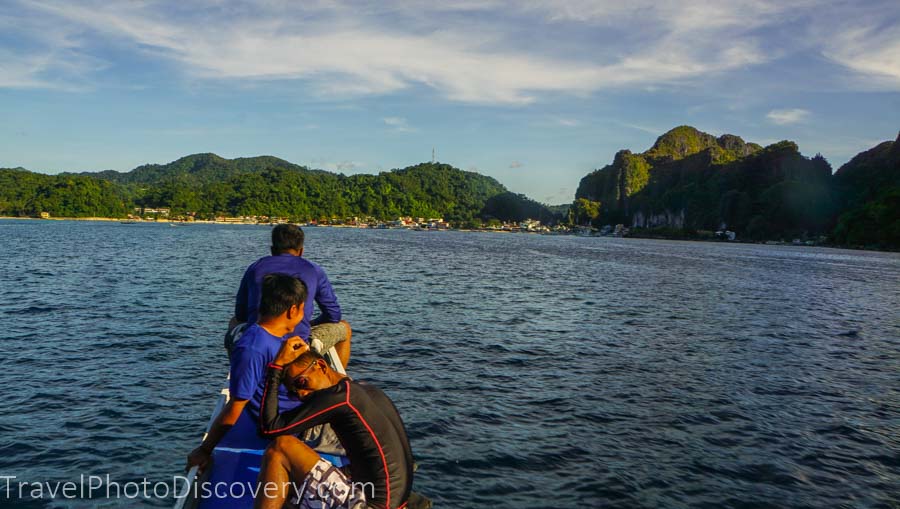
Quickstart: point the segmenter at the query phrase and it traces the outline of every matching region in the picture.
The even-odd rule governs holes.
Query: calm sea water
[[[900,507],[900,255],[811,248],[479,233],[378,231],[308,228],[306,255],[326,268],[355,332],[351,375],[380,384],[402,411],[420,467],[415,486],[442,507]],[[227,368],[220,341],[240,276],[249,263],[267,253],[268,227],[239,226],[0,221],[0,388],[0,475],[16,475],[16,481],[78,481],[80,475],[110,475],[113,481],[171,481],[202,434]],[[172,500],[17,501],[6,497],[0,484],[0,507],[169,506]]]

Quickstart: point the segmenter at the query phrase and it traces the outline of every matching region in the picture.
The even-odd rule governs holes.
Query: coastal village
[[[324,218],[303,223],[307,228],[320,226],[371,229],[405,229],[419,231],[432,230],[473,230],[540,233],[578,233],[580,230],[561,225],[548,226],[535,219],[527,219],[517,222],[488,221],[480,226],[471,224],[469,228],[459,228],[442,218],[433,218],[402,216],[392,221],[380,221],[375,218],[354,216],[345,218]],[[148,222],[164,222],[176,224],[188,224],[193,223],[266,225],[284,224],[291,222],[289,218],[262,216],[217,216],[211,220],[198,219],[195,214],[171,216],[169,208],[145,208],[135,207],[133,213],[121,222],[127,223]],[[41,217],[49,220],[49,214],[44,213]]]
[[[563,224],[547,225],[536,219],[526,219],[518,222],[491,220],[480,224],[454,225],[442,218],[432,218],[403,216],[391,221],[382,221],[372,217],[354,217],[312,220],[300,223],[304,227],[325,227],[371,229],[403,229],[415,231],[475,231],[556,235],[575,235],[585,237],[620,237],[657,238],[639,230],[634,231],[623,224],[608,225],[598,228],[587,226],[574,226]],[[171,215],[171,208],[136,207],[125,219],[107,218],[78,218],[82,220],[117,221],[123,224],[152,223],[167,223],[173,226],[184,226],[195,224],[259,225],[268,226],[290,223],[290,218],[262,216],[217,216],[212,219],[198,219],[195,214]],[[718,231],[698,231],[699,236],[690,240],[699,240],[733,242],[746,242],[750,240],[737,238],[737,233],[727,229],[724,223]],[[819,246],[827,244],[827,237],[820,236],[814,239],[768,240],[760,243],[771,245]],[[42,212],[39,219],[74,219],[52,217],[48,212]]]

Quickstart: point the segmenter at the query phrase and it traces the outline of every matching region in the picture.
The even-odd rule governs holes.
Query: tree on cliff
[[[600,216],[600,209],[601,203],[583,198],[577,198],[573,203],[569,211],[569,224],[587,226],[593,224]]]

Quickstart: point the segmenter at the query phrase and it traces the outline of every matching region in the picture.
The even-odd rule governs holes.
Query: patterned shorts
[[[341,321],[337,323],[324,323],[317,325],[311,327],[309,338],[310,343],[316,340],[321,341],[322,345],[319,353],[325,353],[339,342],[346,340],[350,331],[347,325]]]
[[[295,495],[285,507],[301,509],[366,509],[366,501],[363,486],[354,486],[348,477],[330,463],[324,460],[320,459],[307,476],[299,491],[299,498]]]

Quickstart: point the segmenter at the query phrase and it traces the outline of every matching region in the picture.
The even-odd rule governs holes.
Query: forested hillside
[[[539,216],[552,223],[555,216],[544,206],[524,196],[511,193],[495,179],[477,173],[463,171],[446,164],[426,163],[374,175],[361,174],[349,176],[311,169],[269,156],[227,159],[211,154],[194,154],[164,165],[144,165],[125,173],[110,171],[95,173],[44,175],[21,170],[0,170],[0,215],[35,216],[42,212],[61,217],[124,216],[134,207],[171,208],[171,215],[193,214],[204,219],[220,215],[285,217],[299,221],[354,217],[373,217],[379,219],[395,219],[399,216],[442,217],[449,221],[464,223],[482,219],[517,220]]]
[[[612,163],[585,176],[580,182],[573,205],[573,216],[576,222],[596,225],[622,223],[636,229],[688,236],[700,230],[731,229],[744,239],[813,238],[825,235],[840,244],[880,247],[900,247],[898,167],[898,143],[887,142],[859,155],[833,175],[830,164],[819,154],[811,158],[802,155],[794,142],[783,141],[764,148],[732,135],[716,137],[682,125],[666,133],[647,151],[635,155],[626,149],[617,153]]]

